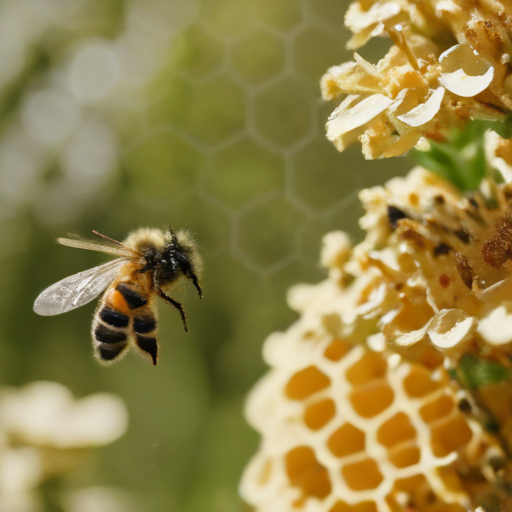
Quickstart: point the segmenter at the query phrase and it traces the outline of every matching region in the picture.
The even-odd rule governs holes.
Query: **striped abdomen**
[[[126,280],[116,279],[106,291],[100,303],[93,320],[92,333],[94,351],[98,360],[105,364],[113,363],[123,357],[130,345],[134,346],[141,355],[149,357],[156,366],[158,349],[156,334],[157,322],[156,309],[153,303],[151,275],[138,274],[138,280]]]

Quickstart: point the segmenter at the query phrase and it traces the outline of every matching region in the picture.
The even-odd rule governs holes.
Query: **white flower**
[[[41,381],[32,383],[22,389],[4,388],[0,393],[0,429],[21,442],[34,446],[46,446],[61,449],[82,448],[109,444],[118,438],[126,431],[128,420],[126,408],[123,403],[117,396],[106,393],[100,393],[75,401],[69,390],[61,384]]]

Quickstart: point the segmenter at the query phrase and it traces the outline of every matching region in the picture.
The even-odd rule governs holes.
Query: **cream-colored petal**
[[[382,91],[382,86],[375,69],[371,69],[371,65],[365,61],[361,61],[361,65],[359,62],[349,62],[329,68],[327,72],[322,78],[321,83],[321,87],[323,98],[329,100],[340,94],[357,94],[378,93]]]
[[[360,4],[355,2],[350,6],[345,16],[345,24],[353,33],[357,33],[369,27],[374,26],[399,14],[401,10],[399,2],[375,2],[368,10],[362,10]]]
[[[347,109],[344,106],[345,102],[337,109],[333,113],[330,117],[327,123],[327,136],[330,141],[334,140],[353,130],[362,126],[373,119],[387,109],[394,101],[386,96],[379,94],[374,94],[364,99],[351,108]]]
[[[425,339],[428,330],[431,324],[430,322],[420,329],[412,331],[405,332],[392,340],[395,344],[401,347],[406,348],[411,346]],[[383,329],[384,334],[386,329]]]
[[[322,240],[321,261],[322,266],[331,270],[335,268],[341,269],[351,255],[352,249],[352,245],[349,237],[345,232],[339,231],[334,231],[325,235]]]
[[[476,320],[463,311],[453,309],[451,310],[442,310],[436,317],[428,333],[432,343],[442,350],[449,350],[456,347],[460,347],[462,343],[469,340],[473,334],[476,327]]]
[[[512,314],[504,304],[499,306],[488,315],[479,321],[479,325],[477,330],[484,340],[493,345],[502,345],[512,342]]]
[[[463,44],[459,44],[450,48],[441,54],[439,60],[441,64],[441,75],[438,80],[446,89],[455,94],[462,97],[473,97],[486,89],[492,82],[494,75],[494,67],[484,59],[478,56],[469,46]]]
[[[386,150],[383,154],[384,158],[389,158],[403,155],[417,144],[421,137],[421,132],[417,131],[411,131],[401,137]]]
[[[418,127],[425,124],[433,119],[440,109],[445,92],[444,87],[440,87],[435,89],[425,103],[422,103],[405,114],[397,116],[398,119],[403,122],[412,127]],[[414,145],[418,141],[415,141]]]
[[[369,75],[375,76],[377,79],[379,76],[379,74],[375,66],[366,60],[356,52],[354,54],[354,59],[355,61],[360,67],[363,70]]]

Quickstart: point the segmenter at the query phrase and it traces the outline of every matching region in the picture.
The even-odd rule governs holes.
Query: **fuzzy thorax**
[[[163,251],[170,244],[175,244],[186,253],[192,267],[198,278],[202,276],[203,264],[202,259],[199,254],[197,244],[190,232],[186,230],[180,230],[176,233],[174,242],[171,231],[165,231],[155,228],[139,228],[129,234],[123,243],[129,247],[139,251],[149,248],[159,252]]]
[[[170,235],[159,229],[155,228],[140,228],[131,232],[123,242],[124,245],[139,251],[149,247],[154,249],[157,251],[161,251],[170,240]]]

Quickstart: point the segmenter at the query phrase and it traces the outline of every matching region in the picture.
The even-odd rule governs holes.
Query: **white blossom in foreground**
[[[127,410],[121,399],[114,395],[106,393],[100,393],[76,400],[65,386],[52,382],[41,381],[32,383],[22,389],[6,388],[0,391],[0,429],[10,436],[27,445],[52,447],[61,449],[84,448],[109,444],[125,433],[128,422]]]
[[[66,512],[132,512],[136,509],[134,509],[131,497],[128,493],[115,489],[107,487],[90,487],[71,492],[64,500],[65,508]]]
[[[36,489],[44,480],[43,462],[37,449],[32,447],[9,447],[7,443],[7,437],[0,433],[0,511],[5,512],[39,512],[42,508]]]
[[[119,438],[126,430],[128,422],[127,410],[121,399],[112,394],[100,393],[76,400],[65,386],[54,382],[32,382],[23,388],[1,388],[0,393],[0,512],[44,512],[45,506],[40,488],[48,479],[61,477],[79,464],[86,450],[108,444]],[[92,502],[77,493],[68,503],[72,511],[88,510],[79,504]],[[109,495],[107,491],[103,494],[91,494],[98,505],[100,496],[106,496],[105,503],[119,503],[115,499],[120,493]],[[109,510],[100,507],[96,510]]]

